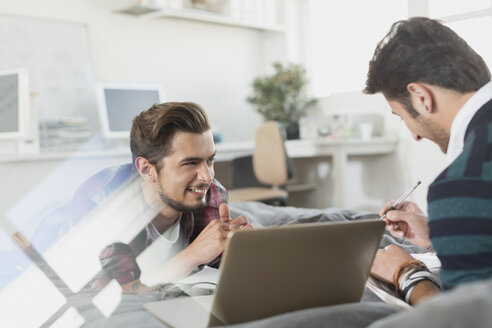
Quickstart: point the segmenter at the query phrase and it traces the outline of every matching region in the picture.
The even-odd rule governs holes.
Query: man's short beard
[[[414,119],[418,121],[421,126],[426,132],[427,136],[424,138],[426,138],[437,144],[443,153],[447,153],[448,144],[449,144],[450,135],[443,129],[428,121],[424,119],[414,107],[409,99],[406,101],[401,102],[405,107],[407,111]]]
[[[420,116],[416,119],[424,130],[425,130],[427,135],[426,138],[437,144],[443,153],[447,153],[448,144],[449,144],[450,135],[443,129],[437,126],[433,123],[426,120]]]
[[[199,205],[193,206],[189,206],[185,204],[182,202],[174,200],[167,196],[162,192],[159,192],[159,196],[162,202],[167,205],[171,207],[173,210],[181,212],[196,212],[201,210],[207,206],[206,202],[204,199]]]

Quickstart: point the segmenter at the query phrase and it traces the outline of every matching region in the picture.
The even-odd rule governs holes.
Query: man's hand
[[[189,275],[197,266],[211,262],[214,259],[223,252],[226,238],[229,232],[228,223],[223,222],[218,219],[214,219],[207,225],[190,245],[180,252],[167,263],[166,269],[163,275],[163,279],[170,281],[181,279]]]
[[[380,216],[382,216],[386,213],[386,227],[394,237],[404,238],[416,245],[429,249],[431,248],[431,244],[429,236],[429,231],[427,222],[427,218],[425,215],[415,203],[409,202],[403,202],[397,209],[386,212],[392,205],[394,201],[390,201],[380,211]]]
[[[186,249],[187,253],[191,255],[195,261],[195,265],[199,265],[208,263],[214,259],[223,252],[226,238],[229,232],[239,229],[252,228],[252,225],[248,223],[248,219],[244,216],[239,216],[235,219],[231,219],[229,209],[227,204],[224,203],[220,205],[219,210],[220,219],[215,219],[210,222],[190,245]]]
[[[389,245],[384,249],[377,252],[371,268],[371,274],[378,279],[384,282],[392,284],[393,279],[393,275],[400,265],[409,260],[413,259],[413,257],[405,251],[399,247],[394,245]]]
[[[231,219],[230,214],[230,212],[227,204],[225,203],[224,203],[220,205],[219,209],[220,221],[226,223],[228,223],[228,227],[230,231],[233,231],[237,229],[249,228],[253,228],[251,224],[249,224],[248,219],[243,215],[239,216],[235,219]]]
[[[218,219],[214,219],[205,227],[197,237],[185,250],[193,258],[196,265],[195,266],[208,263],[214,259],[223,252],[227,235],[230,231],[229,224]]]

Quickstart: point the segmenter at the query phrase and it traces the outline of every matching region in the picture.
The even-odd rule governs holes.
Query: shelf
[[[285,32],[285,26],[281,24],[272,23],[250,22],[231,17],[224,14],[211,12],[209,11],[189,8],[177,9],[162,9],[154,6],[142,5],[136,5],[126,9],[117,11],[119,13],[127,14],[135,16],[141,19],[170,18],[183,19],[203,22],[217,24],[255,29],[264,31]]]

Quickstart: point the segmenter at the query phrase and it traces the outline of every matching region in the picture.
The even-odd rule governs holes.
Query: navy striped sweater
[[[464,149],[460,156],[443,171],[429,187],[428,196],[428,208],[430,237],[434,248],[442,264],[440,276],[444,289],[452,288],[460,284],[467,282],[492,278],[492,99],[478,110],[468,126],[465,136]]]

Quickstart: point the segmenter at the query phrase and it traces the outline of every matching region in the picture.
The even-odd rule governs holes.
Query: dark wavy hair
[[[408,84],[414,82],[426,83],[463,93],[479,90],[484,84],[490,81],[491,74],[483,59],[460,37],[453,31],[436,20],[423,17],[416,17],[394,23],[388,33],[377,45],[373,57],[369,63],[369,69],[364,93],[371,94],[381,92],[389,99],[401,102],[413,117],[418,115],[411,105],[407,88]]]
[[[174,135],[178,132],[187,132],[200,134],[210,130],[210,124],[207,116],[205,112],[199,105],[189,102],[167,102],[169,103],[156,104],[136,116],[133,120],[130,136],[130,146],[134,162],[137,157],[143,157],[149,160],[150,163],[156,166],[157,170],[160,170],[159,161],[164,157],[168,155],[171,150],[171,145]]]

